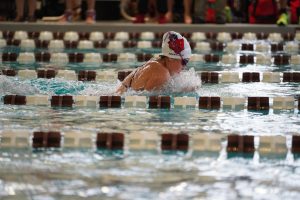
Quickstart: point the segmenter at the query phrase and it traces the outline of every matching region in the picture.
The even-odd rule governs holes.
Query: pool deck
[[[10,22],[0,22],[0,31],[15,31],[19,30],[30,31],[42,31],[63,32],[67,31],[88,32],[96,31],[109,32],[118,32],[122,31],[129,32],[142,32],[146,31],[159,32],[165,32],[171,30],[181,32],[238,32],[243,33],[247,32],[260,33],[258,32],[271,33],[275,32],[278,33],[295,33],[296,31],[300,31],[300,25],[291,25],[284,27],[280,27],[276,25],[268,24],[226,24],[222,25],[212,24],[194,24],[190,25],[177,23],[163,24],[148,23],[146,24],[133,24],[126,21],[103,21],[90,25],[83,22],[64,23],[54,22],[49,22],[37,21],[39,22],[32,23],[24,22],[20,23]]]

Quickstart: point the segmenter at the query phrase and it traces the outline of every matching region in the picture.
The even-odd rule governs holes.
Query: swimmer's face
[[[176,59],[168,58],[168,61],[169,69],[171,69],[171,75],[177,74],[181,72],[184,68],[186,66],[182,64],[182,60],[178,59]]]

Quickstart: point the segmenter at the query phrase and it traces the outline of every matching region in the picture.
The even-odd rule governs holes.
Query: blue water
[[[31,148],[19,150],[15,149],[2,149],[0,140],[0,199],[141,199],[281,199],[298,199],[300,195],[300,160],[295,158],[289,150],[285,156],[263,157],[256,151],[253,157],[248,158],[237,156],[229,159],[226,150],[226,142],[224,139],[221,150],[212,154],[191,152],[167,155],[156,152],[139,152],[127,151],[122,154],[115,154],[109,155],[97,152],[92,148],[84,150],[79,149],[69,150],[63,148],[53,151],[33,152]],[[141,132],[171,133],[186,132],[190,135],[195,134],[218,134],[224,136],[234,133],[242,135],[247,134],[256,136],[269,135],[279,135],[286,136],[289,142],[289,149],[291,135],[299,133],[300,127],[299,113],[298,109],[277,111],[271,109],[266,112],[252,112],[247,110],[235,111],[223,109],[217,110],[182,109],[158,110],[130,108],[112,109],[86,108],[56,109],[46,106],[24,106],[4,105],[1,100],[0,107],[0,130],[24,130],[28,131],[41,130],[79,131],[83,134],[90,132],[95,133],[110,130],[124,133]],[[37,94],[50,95],[106,95],[114,92],[119,82],[115,80],[104,82],[89,82],[67,81],[63,79],[43,79],[21,80],[17,77],[10,77],[0,76],[0,95],[11,94],[33,95]],[[203,84],[198,90],[188,93],[169,91],[163,91],[172,97],[181,96],[231,96],[235,97],[264,96],[272,97],[279,96],[293,96],[300,95],[300,83],[263,83],[253,83]],[[189,68],[193,68],[197,71],[256,71],[263,72],[268,71],[279,72],[299,70],[299,66],[224,65],[220,63],[207,64],[199,63],[189,63]],[[122,66],[118,63],[105,63],[98,66],[89,66],[71,63],[61,68],[74,70],[87,69],[109,69],[132,68],[143,63],[126,63]],[[35,69],[48,64],[42,63],[36,63],[32,65],[21,65],[17,63],[3,63],[2,67],[10,66],[16,69],[22,69],[26,68]],[[140,93],[130,91],[122,96],[131,95],[152,95],[146,92]],[[150,53],[157,53],[158,49],[150,49]],[[94,52],[103,53],[107,50],[98,50]]]

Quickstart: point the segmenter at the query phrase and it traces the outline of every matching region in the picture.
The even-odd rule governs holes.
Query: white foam
[[[35,86],[41,90],[39,94],[48,95],[50,96],[53,95],[57,94],[57,91],[64,91],[65,94],[69,94],[76,95],[81,91],[82,91],[84,87],[84,83],[80,81],[75,81],[67,80],[64,78],[60,78],[56,77],[56,78],[49,79],[45,79],[43,78],[32,81],[33,84],[34,82],[34,86]]]
[[[117,82],[112,83],[110,82],[103,82],[99,83],[91,83],[87,85],[85,89],[79,92],[80,95],[100,96],[103,95],[115,95],[115,93],[117,86]]]
[[[20,83],[20,82],[13,80],[12,78],[0,75],[0,94],[4,95],[7,94],[26,95],[34,94],[39,93],[39,90],[36,88],[25,82]]]
[[[195,71],[194,68],[192,68],[187,71],[184,71],[177,75],[173,76],[170,80],[166,85],[163,90],[165,90],[169,92],[189,92],[197,90],[201,85],[201,81],[198,75]]]

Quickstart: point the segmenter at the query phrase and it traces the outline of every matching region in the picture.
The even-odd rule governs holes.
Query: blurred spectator
[[[79,17],[81,10],[81,2],[79,2],[75,0],[66,0],[66,7],[65,12],[63,16],[60,21],[63,22],[70,22],[74,20]],[[86,23],[90,24],[95,23],[96,12],[95,11],[95,0],[87,0],[88,7],[86,13]]]
[[[254,0],[250,3],[249,8],[249,22],[252,23],[269,24],[275,24],[278,16],[278,9],[277,2],[274,0]]]
[[[173,20],[173,12],[174,0],[168,0],[167,6],[168,10],[165,16],[167,21],[170,22],[174,21]]]
[[[280,0],[279,3],[280,8],[279,13],[280,14],[278,19],[276,23],[278,24],[276,25],[282,26],[286,26],[289,22],[287,10],[287,0]]]
[[[289,0],[290,14],[291,12],[290,18],[290,22],[294,24],[298,24],[296,23],[300,24],[300,19],[299,21],[300,15],[300,0]]]
[[[167,12],[167,1],[169,0],[155,0],[157,1],[152,0],[148,1],[149,0],[139,0],[138,3],[138,13],[135,18],[134,23],[145,23],[145,17],[148,12],[149,8],[152,6],[154,6],[158,15],[157,21],[159,22],[157,23],[166,23],[167,21],[165,15]]]
[[[192,23],[191,10],[192,1],[190,0],[184,0],[184,23],[189,24],[191,24]]]
[[[195,23],[199,23],[214,22],[218,24],[223,24],[226,22],[225,19],[226,18],[225,13],[226,0],[195,0],[194,11],[194,21]]]
[[[294,24],[299,23],[300,11],[300,0],[280,0],[279,3],[280,8],[279,12],[279,16],[277,21],[277,25],[281,26],[285,26],[289,24],[289,23],[293,23]],[[289,5],[289,9],[288,11],[288,7]],[[290,14],[287,13],[289,12]]]
[[[27,19],[24,15],[24,1],[26,0],[15,0],[16,6],[16,16],[14,21],[19,22],[25,21],[34,22],[36,21],[35,16],[36,4],[36,0],[28,0],[28,14]]]
[[[230,11],[232,16],[232,20],[229,21],[231,22],[241,23],[246,23],[249,21],[248,10],[250,3],[251,0],[227,0],[227,4],[230,9]]]
[[[192,22],[191,11],[192,0],[183,0],[184,14],[184,23],[189,24],[193,23]],[[173,20],[173,14],[174,0],[168,0],[168,12],[166,14],[166,19],[168,22],[172,22]]]

